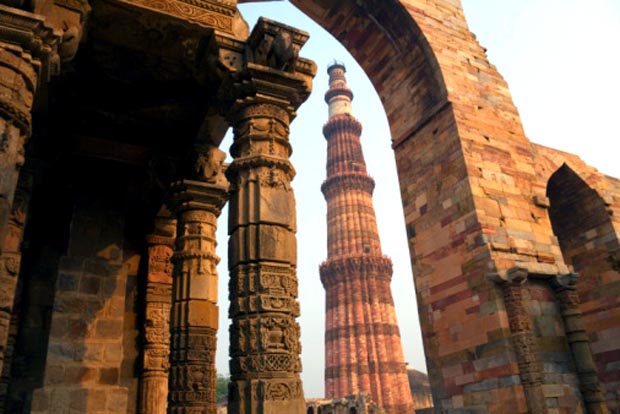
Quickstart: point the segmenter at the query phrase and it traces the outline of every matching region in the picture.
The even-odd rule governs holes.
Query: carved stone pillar
[[[583,326],[579,304],[579,299],[576,289],[577,273],[554,277],[551,284],[559,304],[564,324],[567,340],[570,347],[580,384],[580,388],[586,409],[588,414],[608,414],[609,412],[597,375],[597,370],[590,346],[590,341],[587,333]]]
[[[25,208],[24,197],[28,198],[29,193],[21,195],[17,206],[13,207],[20,169],[25,160],[24,145],[32,131],[32,117],[31,112],[39,83],[48,79],[51,74],[57,71],[59,59],[56,53],[56,48],[60,38],[48,24],[42,16],[0,4],[0,252],[6,265],[0,276],[0,370],[1,373],[7,344],[10,316],[12,311],[20,261],[19,247],[23,230],[23,222],[16,223],[17,215],[26,213],[20,210]],[[4,391],[2,399],[7,395]]]
[[[227,172],[231,185],[231,201],[229,211],[230,316],[232,320],[230,331],[231,380],[228,410],[230,414],[305,414],[305,402],[300,376],[300,330],[296,318],[298,314],[296,264],[296,223],[294,194],[290,184],[296,172],[289,160],[292,151],[289,141],[289,123],[295,115],[296,108],[307,98],[316,68],[313,62],[298,58],[298,51],[308,38],[307,33],[261,18],[247,41],[243,68],[233,80],[233,89],[225,86],[223,91],[240,90],[228,115],[234,130],[234,142],[230,150],[234,160]]]
[[[172,296],[172,260],[176,222],[169,218],[157,217],[155,227],[155,232],[147,237],[148,251],[148,266],[145,305],[143,368],[140,379],[140,414],[167,414],[169,356],[170,352],[170,311]]]
[[[173,293],[171,316],[171,346],[169,392],[169,414],[216,414],[216,375],[215,362],[216,336],[218,324],[217,290],[218,278],[216,266],[220,259],[215,255],[217,219],[228,197],[228,184],[221,169],[225,153],[213,147],[206,157],[200,157],[196,165],[203,180],[183,180],[172,185],[173,196],[170,205],[177,215],[177,232],[176,249],[174,254]]]
[[[306,411],[300,375],[301,370],[298,316],[296,265],[296,224],[294,195],[290,184],[295,172],[289,160],[291,150],[288,140],[290,114],[278,105],[267,103],[251,103],[238,110],[234,121],[235,141],[231,150],[234,160],[227,173],[231,183],[231,200],[229,215],[230,316],[232,320],[230,344],[232,388],[229,393],[229,413],[255,414],[300,413]]]
[[[60,59],[56,53],[57,45],[61,39],[54,31],[44,17],[0,4],[0,252],[4,241],[20,168],[24,162],[24,144],[31,134],[32,122],[31,112],[39,83],[47,81],[51,74],[57,72]]]
[[[13,352],[13,346],[16,332],[16,318],[13,314],[14,308],[14,302],[21,262],[21,246],[32,187],[33,175],[30,169],[22,169],[12,205],[12,209],[8,223],[4,243],[4,249],[0,258],[0,383],[0,413],[4,412],[7,394],[8,382],[10,375],[10,363]]]
[[[507,271],[507,280],[497,277],[493,279],[502,286],[506,310],[512,335],[512,339],[517,359],[521,381],[529,409],[532,414],[547,414],[547,409],[542,387],[542,374],[539,362],[536,357],[536,340],[533,330],[531,318],[523,304],[523,291],[528,275],[527,269],[513,268]]]

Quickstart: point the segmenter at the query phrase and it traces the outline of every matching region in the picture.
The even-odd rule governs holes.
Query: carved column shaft
[[[0,260],[0,387],[0,413],[4,412],[10,373],[11,359],[13,355],[13,347],[15,339],[17,318],[14,314],[14,304],[21,262],[21,246],[27,215],[27,211],[31,194],[33,177],[32,171],[25,169],[21,173],[15,195],[4,241],[4,248]]]
[[[217,219],[228,195],[225,179],[211,182],[184,180],[173,185],[173,200],[171,204],[177,215],[177,232],[176,249],[173,257],[174,271],[172,293],[173,297],[170,322],[171,328],[171,342],[169,396],[169,414],[216,414],[216,375],[215,362],[216,336],[218,325],[217,288],[218,279],[216,266],[220,259],[215,255]]]
[[[503,285],[504,300],[508,317],[521,380],[528,406],[532,414],[546,414],[547,410],[542,387],[542,375],[539,362],[536,357],[536,342],[530,317],[523,305],[523,294],[524,286],[527,281],[527,271],[519,269],[508,273],[509,281]]]
[[[296,318],[299,314],[299,305],[297,301],[295,198],[290,184],[295,172],[289,160],[291,149],[288,140],[290,114],[282,107],[269,103],[249,102],[238,110],[233,118],[235,137],[231,150],[234,160],[227,172],[231,185],[231,201],[229,211],[230,316],[232,320],[230,344],[231,389],[229,393],[229,413],[252,414],[256,413],[271,414],[283,413],[300,414],[306,411],[300,375],[301,370],[299,328]]]
[[[307,33],[261,17],[245,43],[242,54],[236,51],[237,59],[219,58],[220,67],[232,67],[229,62],[236,62],[237,66],[225,79],[218,93],[228,119],[234,130],[234,142],[230,150],[234,160],[226,172],[231,185],[231,200],[229,210],[229,223],[230,319],[230,364],[231,380],[228,396],[228,412],[232,414],[305,414],[305,403],[300,376],[300,330],[295,318],[300,314],[297,299],[295,198],[290,184],[295,174],[290,160],[289,125],[298,107],[309,95],[316,66],[313,62],[299,57],[299,51],[308,38]]]
[[[31,111],[38,78],[34,64],[21,56],[23,51],[3,46],[0,40],[0,181],[0,242],[4,241],[20,169],[24,162],[24,144],[31,132]],[[5,249],[0,244],[0,249]]]
[[[0,4],[0,212],[0,252],[4,240],[20,168],[24,161],[24,143],[31,136],[32,120],[31,111],[39,84],[48,80],[50,76],[58,71],[59,59],[57,48],[61,38],[44,16],[27,12]]]
[[[46,81],[57,59],[55,49],[60,37],[47,24],[42,16],[30,13],[0,4],[0,253],[10,250],[9,256],[5,259],[15,263],[14,278],[6,281],[3,275],[0,288],[0,373],[2,369],[8,337],[9,322],[14,300],[17,274],[19,270],[19,247],[7,245],[16,240],[21,241],[22,223],[20,229],[15,226],[14,220],[16,211],[13,207],[20,169],[24,162],[24,144],[31,134],[32,122],[31,112],[36,92],[41,81]]]
[[[148,267],[145,304],[144,342],[143,357],[143,369],[140,380],[140,414],[166,414],[167,410],[169,358],[170,350],[170,315],[172,284],[172,265],[171,258],[173,254],[174,236],[174,227],[176,223],[170,219],[160,219],[155,227],[169,228],[172,237],[154,234],[147,237],[148,249]]]
[[[609,412],[598,378],[596,365],[591,350],[589,337],[583,326],[579,304],[579,298],[575,287],[576,275],[568,275],[556,278],[552,284],[556,297],[559,302],[567,339],[574,361],[587,414],[608,414]],[[570,283],[566,283],[565,279],[569,279]]]

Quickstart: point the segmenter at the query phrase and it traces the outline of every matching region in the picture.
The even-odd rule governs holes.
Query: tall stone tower
[[[370,393],[386,414],[410,414],[414,411],[406,370],[400,337],[390,287],[392,272],[392,261],[382,254],[372,199],[374,181],[367,172],[360,141],[362,125],[352,114],[351,103],[354,93],[347,87],[344,64],[335,63],[328,68],[330,86],[324,97],[329,106],[329,119],[322,130],[328,143],[327,177],[321,188],[327,202],[328,242],[328,258],[320,267],[321,280],[326,291],[326,351],[325,390],[327,399],[363,392]]]

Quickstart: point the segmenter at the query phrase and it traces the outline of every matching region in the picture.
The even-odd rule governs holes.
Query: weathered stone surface
[[[232,150],[238,182],[239,214],[231,231],[233,284],[255,281],[264,274],[285,274],[283,284],[295,279],[294,200],[288,185],[293,174],[288,162],[288,123],[311,87],[312,62],[298,56],[306,34],[265,20],[250,37],[233,1],[5,1],[0,7],[0,225],[12,209],[23,144],[28,139],[27,161],[36,160],[44,183],[33,191],[33,205],[40,206],[32,221],[33,231],[25,236],[21,275],[13,302],[12,284],[3,279],[2,301],[16,303],[10,324],[0,323],[0,335],[8,335],[7,348],[14,347],[9,393],[14,413],[28,411],[28,400],[44,412],[83,409],[80,401],[94,401],[105,410],[135,412],[145,261],[126,252],[142,250],[145,236],[171,182],[186,175],[188,149],[197,144],[217,147],[229,123],[221,115],[236,125],[238,139]],[[497,273],[499,279],[516,266],[540,278],[567,274],[570,267],[581,275],[576,289],[585,333],[587,335],[605,403],[613,414],[620,412],[620,183],[587,166],[578,157],[531,144],[525,136],[505,82],[468,29],[459,1],[395,0],[292,1],[342,42],[364,68],[383,100],[393,137],[427,359],[436,408],[446,412],[525,413],[528,409],[502,288],[485,277]],[[558,334],[557,298],[551,300],[540,286],[524,291],[552,413],[575,407],[575,377]],[[54,374],[66,375],[65,367],[82,366],[119,370],[119,386],[103,386],[89,382],[88,396],[75,399],[80,408],[69,408],[70,396]],[[274,313],[279,303],[297,315],[295,283],[235,298],[230,313]],[[126,225],[112,237],[106,217],[81,217],[84,198],[113,200],[121,209],[112,214]],[[272,398],[300,390],[295,383],[281,382],[274,389],[246,375],[242,388],[251,401],[254,390]],[[236,361],[297,367],[297,358],[264,356]],[[270,103],[287,114],[263,116],[257,112],[240,119],[242,109]],[[122,324],[120,337],[94,338],[98,326]],[[371,190],[369,179],[342,180],[342,185]],[[191,294],[213,296],[212,280]],[[7,272],[19,272],[18,258],[4,261]],[[274,349],[284,344],[274,332],[265,343]],[[210,177],[208,163],[197,168],[203,177]],[[119,398],[100,398],[101,387]],[[31,124],[31,108],[37,107],[37,124]],[[128,266],[127,277],[121,278],[118,266]],[[74,322],[80,316],[95,323],[85,325]],[[63,298],[82,297],[83,306]],[[60,76],[50,89],[50,76]],[[45,385],[32,400],[32,390]],[[117,187],[119,192],[105,192],[104,188]]]
[[[21,263],[21,245],[23,237],[33,180],[32,171],[24,169],[21,173],[18,182],[12,209],[7,226],[2,254],[0,258],[0,281],[0,412],[5,411],[8,387],[10,379],[11,365],[14,354],[14,347],[18,321],[15,315],[15,308],[16,294],[18,287],[18,275]]]
[[[73,277],[77,282],[78,290],[62,290],[58,285],[65,282],[60,277],[57,281],[46,360],[45,383],[33,395],[33,407],[48,407],[37,412],[68,412],[72,409],[87,412],[115,413],[127,411],[127,387],[121,386],[122,359],[111,360],[104,358],[104,346],[115,348],[123,355],[125,296],[130,267],[123,264],[122,249],[119,255],[97,257],[102,247],[109,252],[111,246],[122,246],[124,224],[119,211],[110,207],[110,202],[83,197],[76,205],[67,257],[60,266],[59,272]],[[114,281],[115,289],[107,293],[100,289],[102,281],[107,279]],[[96,233],[99,237],[93,243],[93,222],[99,223]],[[122,394],[122,398],[116,400],[118,392]],[[105,272],[92,270],[106,268]],[[86,256],[76,256],[76,252]]]

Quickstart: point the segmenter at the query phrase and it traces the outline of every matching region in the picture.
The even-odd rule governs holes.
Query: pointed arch
[[[620,248],[617,236],[605,200],[592,188],[572,169],[565,163],[552,174],[547,185],[547,196],[550,200],[550,206],[549,213],[554,233],[558,239],[566,263],[573,266],[574,270],[585,275],[590,274],[597,269],[602,270],[609,267],[613,260],[613,255],[617,253]]]
[[[366,1],[344,0],[339,1],[321,0],[317,1],[299,0],[291,0],[292,4],[314,20],[346,47],[368,76],[381,99],[387,114],[392,132],[393,141],[397,143],[409,137],[436,114],[448,102],[448,92],[437,58],[420,27],[402,2],[379,0]],[[242,1],[238,3],[249,3],[254,1]],[[402,104],[408,100],[407,105]]]

